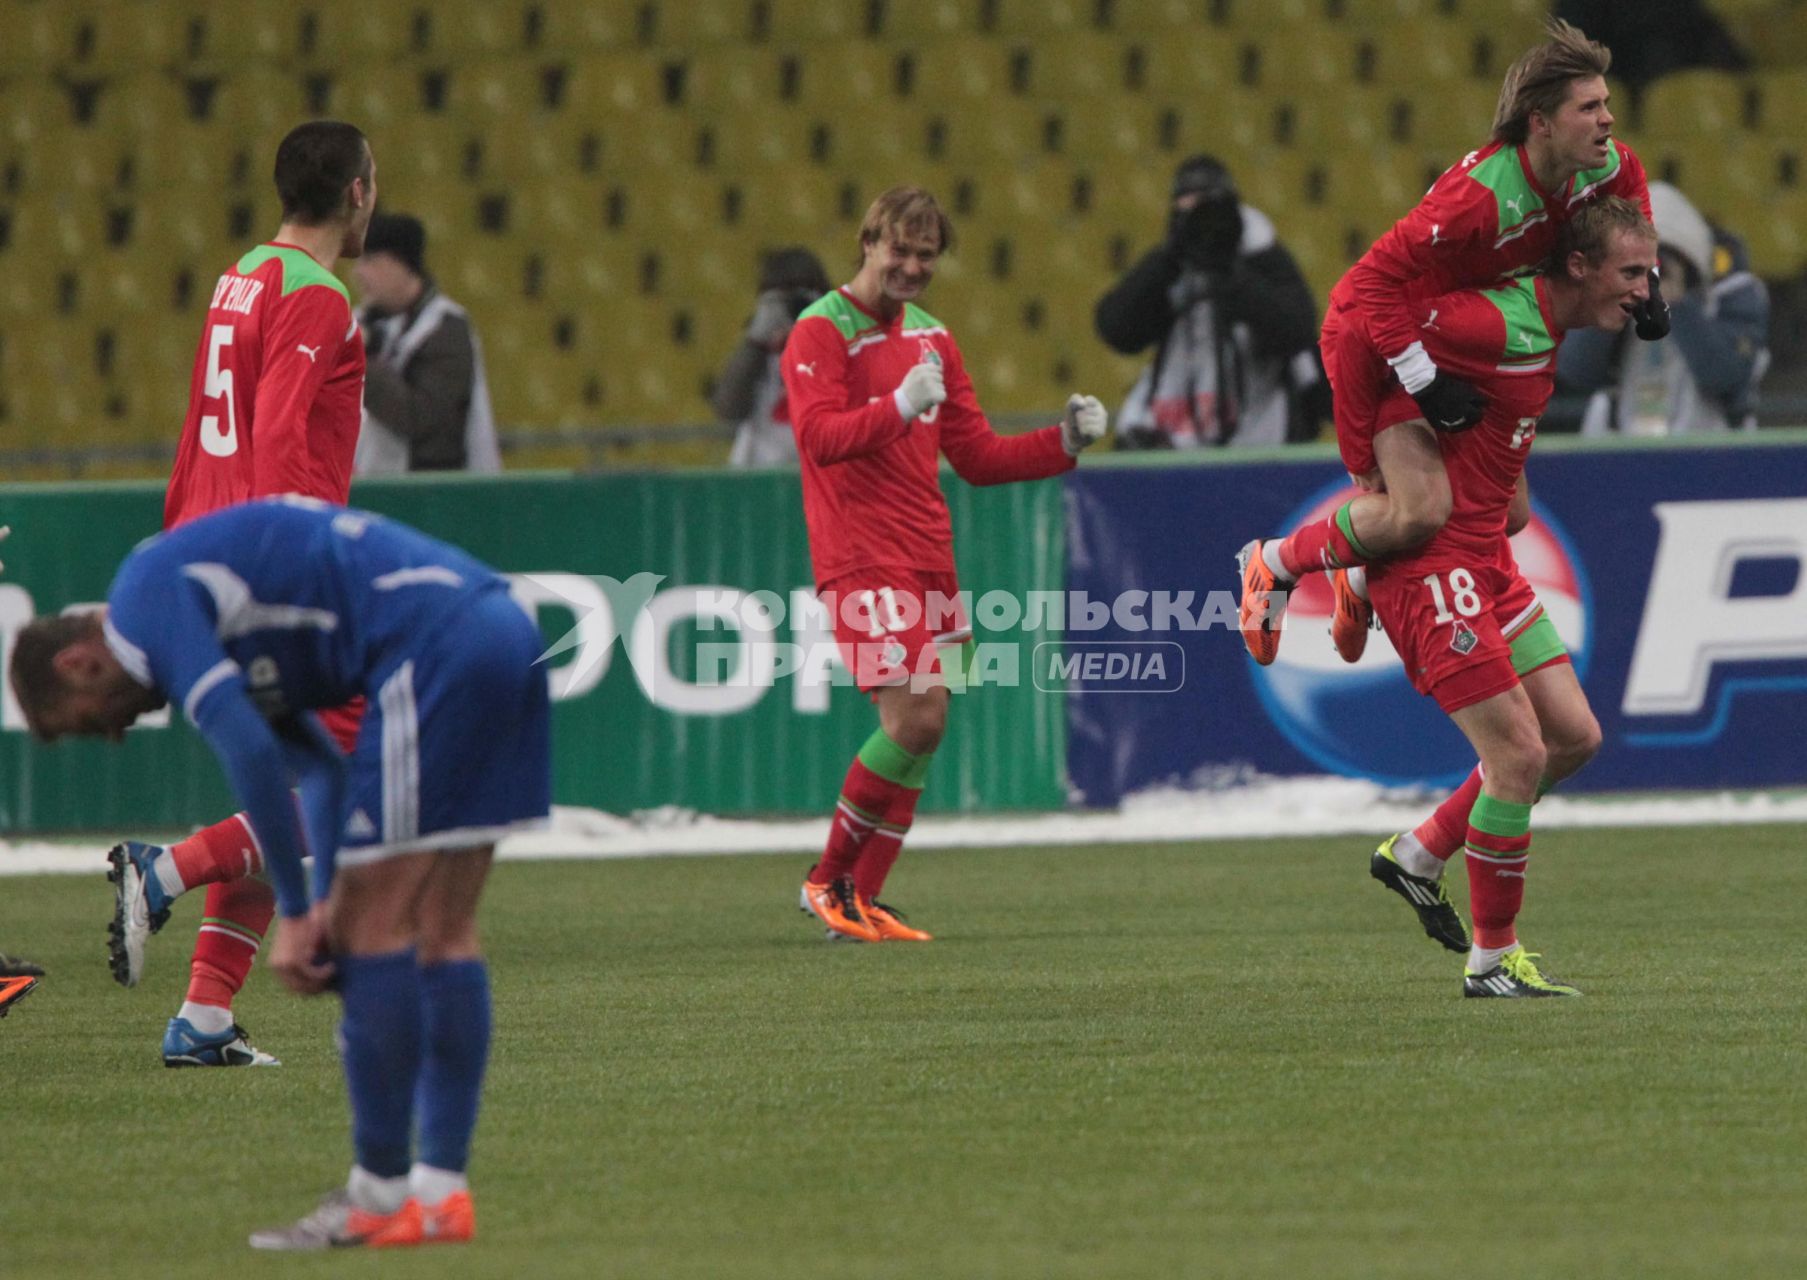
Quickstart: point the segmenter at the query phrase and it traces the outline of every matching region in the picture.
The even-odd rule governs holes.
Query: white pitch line
[[[1431,807],[1431,798],[1408,796],[1353,779],[1271,779],[1218,791],[1162,790],[1130,797],[1119,810],[961,817],[926,817],[916,822],[907,841],[912,849],[1128,844],[1344,835],[1378,839],[1421,822]],[[653,810],[624,818],[592,810],[557,807],[550,830],[508,837],[498,853],[504,860],[555,860],[774,853],[815,854],[824,846],[828,817],[781,821],[722,819],[676,809]],[[1807,792],[1615,795],[1578,798],[1551,796],[1537,806],[1535,828],[1540,830],[1807,822]],[[0,842],[0,876],[38,874],[102,874],[109,843]]]

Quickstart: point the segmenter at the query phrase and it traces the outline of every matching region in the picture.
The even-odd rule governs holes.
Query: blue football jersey
[[[106,632],[110,648],[137,681],[158,688],[197,725],[207,696],[223,685],[240,683],[266,720],[275,722],[299,711],[340,706],[365,691],[366,679],[404,657],[410,648],[440,639],[448,617],[476,593],[507,589],[507,581],[463,551],[373,514],[292,497],[242,503],[145,540],[124,561],[109,592]]]
[[[506,580],[459,549],[372,514],[291,496],[242,504],[192,521],[142,542],[123,563],[110,590],[104,629],[109,649],[133,678],[179,704],[216,754],[251,821],[285,917],[302,915],[309,901],[300,859],[311,845],[319,893],[329,884],[345,778],[345,761],[308,712],[377,693],[399,673],[406,693],[415,657],[431,653],[441,664],[462,645],[476,658],[496,636],[483,607],[507,591]],[[298,786],[305,829],[298,822],[290,785]],[[510,605],[508,617],[527,626],[525,615]],[[401,718],[406,734],[416,731],[413,717]],[[411,749],[396,758],[416,761]]]

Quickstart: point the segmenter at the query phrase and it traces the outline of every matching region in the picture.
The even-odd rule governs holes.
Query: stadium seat
[[[1685,71],[1660,78],[1646,87],[1639,117],[1639,132],[1656,137],[1694,137],[1742,130],[1748,127],[1747,117],[1754,114],[1750,87],[1740,78],[1724,71]]]
[[[976,0],[977,16],[976,24],[982,31],[1007,37],[1036,36],[1081,29],[1086,26],[1091,6],[1086,0]]]
[[[754,7],[764,9],[768,39],[785,44],[846,41],[863,35],[863,6],[848,3],[844,0],[754,0]]]

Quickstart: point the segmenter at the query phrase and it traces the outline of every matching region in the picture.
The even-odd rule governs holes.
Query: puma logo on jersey
[[[811,376],[815,376],[815,362],[807,364],[799,362],[795,366],[797,372]]]
[[[1478,150],[1466,154],[1461,163],[1462,168],[1466,168],[1472,166],[1478,158]]]
[[[1508,198],[1504,200],[1505,206],[1511,210],[1515,218],[1522,218],[1524,216],[1521,206],[1523,197],[1518,197]]]
[[[1440,243],[1440,224],[1433,224],[1431,236],[1430,240],[1430,244],[1434,246]]]
[[[1434,309],[1430,313],[1426,321],[1422,322],[1420,328],[1428,330],[1435,330],[1436,326],[1435,322],[1440,309]]]
[[[307,355],[311,362],[316,362],[317,353],[320,349],[320,344],[312,348],[302,344],[297,344],[297,350],[303,354]]]
[[[1534,349],[1534,343],[1530,333],[1521,331],[1518,335],[1519,342],[1526,350],[1530,350]]]

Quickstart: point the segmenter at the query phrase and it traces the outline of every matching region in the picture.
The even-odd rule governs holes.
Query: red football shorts
[[[1376,564],[1368,569],[1369,597],[1416,690],[1434,698],[1446,713],[1486,700],[1519,684],[1521,674],[1566,658],[1543,616],[1534,592],[1514,563],[1458,566],[1445,559]],[[1514,641],[1540,622],[1548,636],[1533,635],[1515,662]]]
[[[939,646],[962,643],[971,637],[971,629],[954,573],[895,567],[877,566],[848,573],[822,585],[817,594],[831,613],[837,644],[858,688],[866,693],[916,680],[939,681],[941,674]]]
[[[1377,468],[1372,442],[1379,431],[1406,419],[1382,414],[1382,406],[1392,394],[1404,395],[1393,370],[1369,343],[1358,311],[1331,303],[1320,335],[1320,348],[1332,393],[1334,421],[1339,449],[1346,469],[1353,475],[1363,475]],[[1405,401],[1413,407],[1412,419],[1422,416],[1408,396]]]

